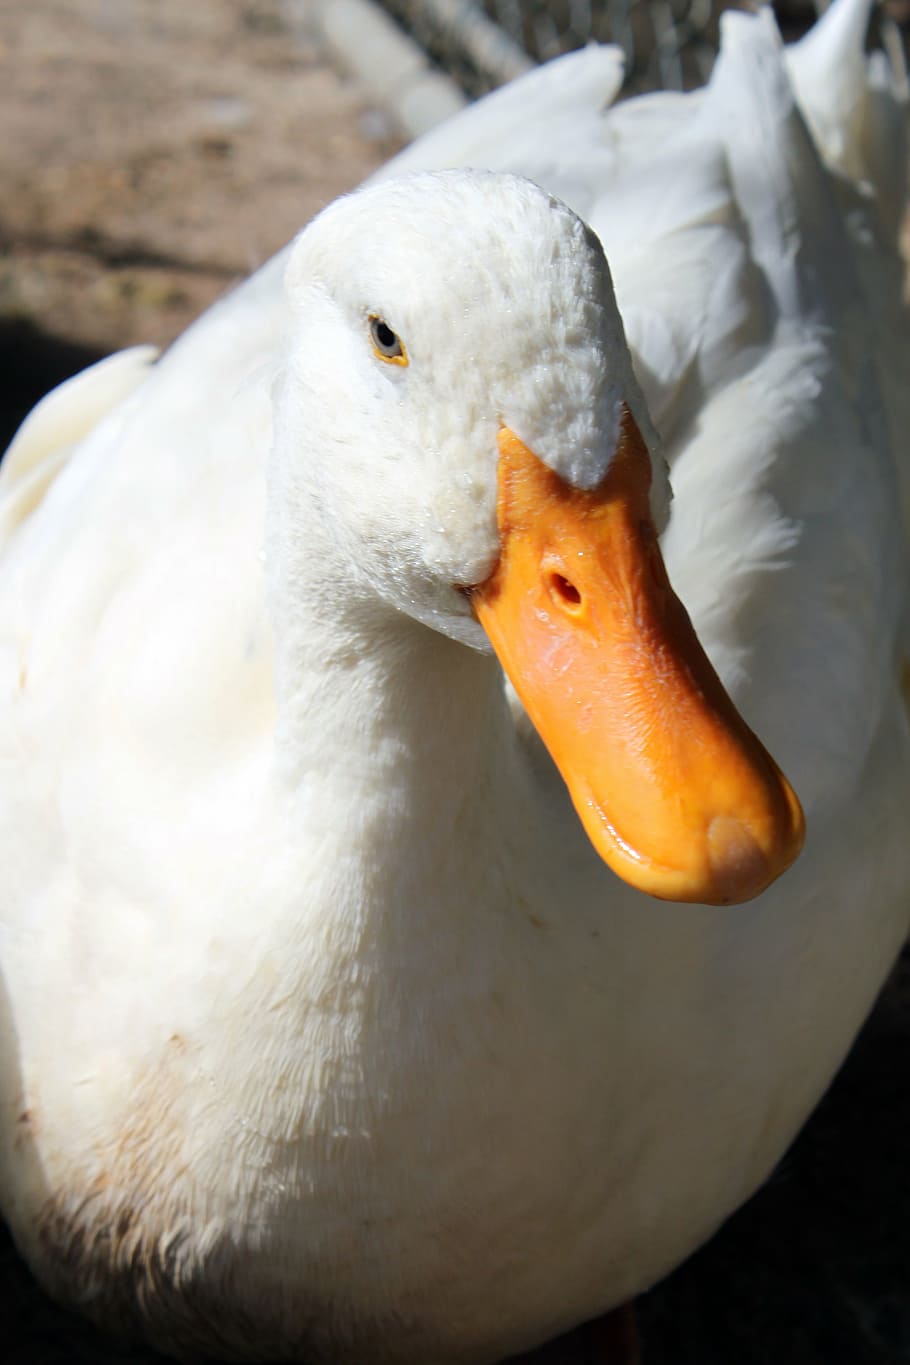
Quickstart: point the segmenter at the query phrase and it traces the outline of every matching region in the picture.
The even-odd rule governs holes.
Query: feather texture
[[[905,937],[910,917],[910,727],[904,695],[908,579],[906,325],[896,297],[899,175],[888,167],[905,109],[901,83],[861,55],[866,0],[836,0],[814,36],[785,55],[768,14],[728,16],[717,70],[705,91],[613,103],[622,76],[616,51],[589,49],[524,78],[402,154],[372,186],[329,209],[293,246],[209,312],[155,364],[143,348],[112,359],[49,397],[22,429],[0,477],[0,765],[0,835],[6,892],[0,918],[0,1204],[24,1252],[53,1293],[103,1321],[141,1332],[169,1351],[328,1362],[495,1361],[624,1300],[673,1267],[764,1179],[833,1075]],[[808,815],[807,849],[795,868],[742,910],[662,904],[617,881],[591,850],[556,772],[504,682],[462,588],[482,581],[498,558],[496,440],[503,423],[578,490],[612,470],[623,403],[649,439],[655,514],[671,575],[730,694],[794,780]],[[375,317],[400,336],[408,365],[387,365],[369,343]]]

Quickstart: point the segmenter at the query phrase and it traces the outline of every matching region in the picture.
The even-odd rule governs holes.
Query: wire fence
[[[720,14],[725,8],[748,7],[748,0],[733,5],[727,0],[482,0],[381,0],[387,10],[470,96],[477,97],[535,64],[594,41],[618,43],[624,50],[627,67],[626,93],[652,89],[687,89],[704,83],[710,73],[717,47]],[[774,6],[786,38],[794,38],[807,29],[828,0],[780,0]],[[905,25],[910,18],[910,0],[884,0],[882,13],[891,10],[892,18]]]
[[[681,88],[702,82],[710,72],[716,46],[719,5],[716,0],[654,0],[646,5],[639,0],[604,0],[603,4],[587,0],[566,0],[562,3],[524,3],[520,0],[490,0],[487,9],[496,20],[540,62],[593,40],[615,42],[625,50],[631,85],[640,88]]]

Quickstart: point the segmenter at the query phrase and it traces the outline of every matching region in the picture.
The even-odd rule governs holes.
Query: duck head
[[[803,839],[803,815],[792,788],[728,698],[667,578],[657,540],[670,508],[666,472],[632,367],[606,261],[597,238],[568,208],[527,181],[508,176],[463,171],[426,174],[371,188],[333,204],[297,239],[286,276],[294,316],[278,418],[278,441],[339,562],[349,569],[345,591],[375,608],[377,598],[467,645],[495,652],[561,773],[593,846],[627,883],[662,899],[722,904],[750,899],[766,888],[796,857]]]

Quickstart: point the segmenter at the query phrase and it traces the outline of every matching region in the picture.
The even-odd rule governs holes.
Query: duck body
[[[0,586],[2,841],[7,891],[0,919],[0,1205],[23,1252],[52,1293],[115,1328],[139,1332],[173,1354],[337,1362],[493,1362],[626,1300],[677,1264],[762,1182],[831,1079],[907,934],[910,906],[906,453],[896,446],[903,333],[893,289],[898,257],[879,241],[874,177],[825,169],[792,99],[783,57],[764,18],[735,17],[712,86],[695,97],[649,97],[601,114],[619,78],[614,56],[592,50],[529,78],[410,150],[390,172],[476,162],[475,139],[493,140],[489,169],[527,174],[576,208],[605,244],[634,365],[611,351],[614,384],[651,443],[660,430],[676,497],[662,544],[671,575],[732,698],[792,779],[808,816],[805,852],[781,879],[743,907],[666,904],[623,883],[596,856],[549,755],[512,697],[458,586],[483,581],[497,555],[480,451],[502,421],[530,432],[552,466],[583,485],[600,446],[583,425],[561,446],[580,399],[550,358],[536,371],[537,324],[570,348],[587,318],[548,316],[549,282],[587,239],[560,217],[573,247],[517,247],[551,203],[519,179],[452,171],[365,190],[203,318],[158,362],[126,352],[52,397],[14,445],[0,488],[6,537]],[[417,284],[401,305],[407,370],[359,360],[325,284],[334,252],[381,293],[387,233],[397,234]],[[434,314],[455,296],[482,382],[454,325],[415,425],[424,463],[391,458],[397,414],[416,398]],[[479,213],[475,250],[492,234],[515,243],[514,275],[445,259],[446,229]],[[491,379],[483,317],[528,338]],[[861,69],[854,95],[890,112],[898,99]],[[867,109],[862,137],[848,118],[842,146],[882,147]],[[464,428],[440,410],[444,390],[463,393]],[[432,479],[453,448],[458,473],[439,493]],[[585,381],[589,407],[610,417],[610,394]],[[655,462],[654,515],[666,516],[659,462]],[[529,101],[547,135],[525,134]],[[797,49],[792,84],[809,81]]]

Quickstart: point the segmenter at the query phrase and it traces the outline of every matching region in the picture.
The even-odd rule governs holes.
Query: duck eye
[[[370,315],[369,322],[371,339],[374,351],[379,358],[385,361],[405,366],[409,363],[407,355],[400,339],[381,317]]]

